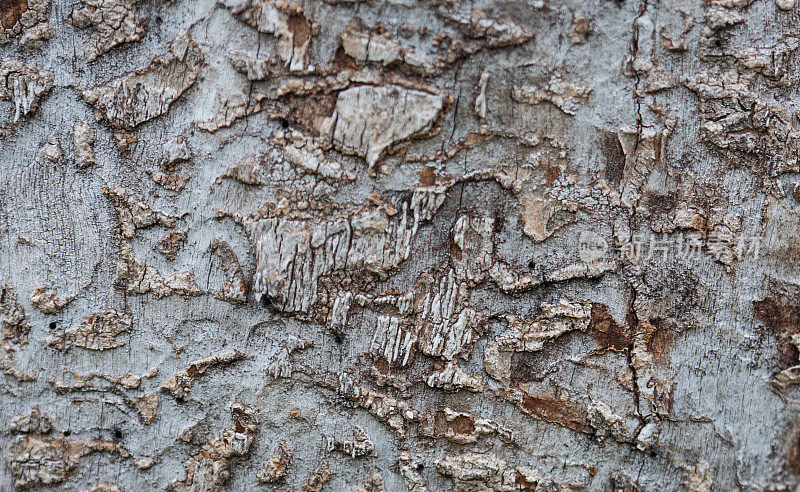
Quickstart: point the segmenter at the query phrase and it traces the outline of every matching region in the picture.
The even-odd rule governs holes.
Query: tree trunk
[[[794,490],[800,482],[800,394],[800,222],[797,11],[794,0],[386,1],[338,0],[0,0],[0,324],[0,455],[0,489],[121,490],[485,491],[542,490]]]

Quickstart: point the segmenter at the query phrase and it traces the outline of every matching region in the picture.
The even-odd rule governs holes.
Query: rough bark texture
[[[794,490],[800,482],[800,215],[799,29],[795,0],[522,0],[462,2],[454,0],[0,0],[0,455],[0,489],[116,490],[491,491],[538,490]]]

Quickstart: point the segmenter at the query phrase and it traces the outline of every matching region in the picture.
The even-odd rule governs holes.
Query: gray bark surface
[[[0,449],[0,490],[292,490],[315,491],[717,490],[795,490],[800,482],[800,356],[800,125],[798,99],[800,19],[794,0],[609,1],[303,0],[0,0]]]

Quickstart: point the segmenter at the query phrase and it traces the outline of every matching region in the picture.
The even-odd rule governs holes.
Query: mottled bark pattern
[[[298,0],[0,0],[0,463],[0,490],[136,491],[140,490],[467,491],[570,490],[795,490],[800,484],[800,309],[800,33],[796,0]]]

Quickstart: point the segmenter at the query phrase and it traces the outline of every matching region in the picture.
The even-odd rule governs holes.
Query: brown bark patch
[[[754,301],[753,307],[755,316],[760,320],[769,328],[781,337],[789,336],[800,332],[800,305],[788,302],[786,299],[766,298],[762,300]]]
[[[589,331],[599,346],[601,352],[611,351],[622,351],[630,347],[632,342],[630,330],[627,326],[623,326],[617,323],[610,314],[607,307],[602,304],[594,303],[592,307]]]
[[[788,343],[791,336],[800,333],[800,296],[797,285],[773,282],[767,289],[771,296],[753,302],[753,315],[778,337],[779,342],[776,357],[777,370],[782,371],[797,364],[798,358],[798,350],[793,343]],[[798,434],[800,441],[800,430]]]
[[[8,29],[12,28],[21,18],[24,13],[28,10],[28,5],[26,0],[0,0],[0,24],[2,24],[3,28]]]
[[[441,437],[448,434],[448,430],[452,430],[455,435],[470,435],[475,431],[474,421],[472,418],[466,415],[459,415],[450,420],[447,419],[447,414],[443,411],[437,411],[434,416],[434,432],[437,437]]]
[[[293,35],[293,45],[296,47],[301,47],[312,37],[312,31],[310,23],[302,14],[291,14],[287,20],[287,26]]]
[[[798,364],[800,357],[800,353],[795,345],[791,343],[787,343],[778,347],[777,360],[777,371],[780,372]]]
[[[592,434],[594,430],[589,423],[585,411],[580,405],[575,402],[560,399],[547,396],[537,396],[525,395],[520,406],[523,412],[530,414],[540,419],[548,422],[555,423],[576,431]]]
[[[617,187],[622,179],[625,163],[625,154],[620,141],[616,133],[603,130],[600,133],[599,145],[601,152],[604,157],[606,162],[605,173],[605,178],[609,185]]]
[[[556,165],[551,165],[546,168],[545,173],[545,182],[547,186],[551,186],[560,176],[561,172],[560,168]]]
[[[787,238],[789,242],[786,247],[780,248],[775,249],[775,256],[782,258],[785,262],[792,263],[796,262],[800,260],[800,244],[799,244],[791,238]]]
[[[449,428],[452,429],[455,434],[462,435],[470,435],[474,432],[475,428],[473,419],[467,416],[462,415],[454,418],[449,424]]]
[[[526,491],[536,491],[538,486],[538,482],[532,482],[526,479],[524,475],[517,470],[515,479],[515,483],[517,487],[517,490]]]
[[[451,241],[449,248],[452,260],[459,262],[463,260],[463,253],[461,249],[455,242],[456,241]]]
[[[351,56],[347,54],[342,46],[339,46],[335,52],[332,64],[332,68],[336,71],[342,71],[346,70],[351,71],[357,71],[359,68],[357,63],[355,59]]]
[[[323,95],[308,95],[300,97],[293,96],[288,98],[287,102],[289,107],[288,120],[293,126],[301,128],[315,136],[320,135],[314,123],[319,118],[331,117],[336,107],[336,94],[325,94]]]
[[[677,332],[668,320],[660,318],[651,319],[649,323],[642,323],[639,328],[644,335],[648,353],[650,353],[656,361],[663,361],[668,351],[669,347]]]
[[[390,365],[388,361],[383,355],[376,357],[373,363],[375,370],[382,374],[389,374],[391,370]]]
[[[677,197],[673,194],[661,194],[650,192],[646,193],[644,202],[646,207],[651,214],[660,215],[667,215],[672,213],[675,209],[677,205]]]
[[[423,170],[419,171],[418,175],[419,179],[419,184],[422,186],[432,186],[436,184],[436,174],[434,168],[430,166],[426,166]]]
[[[794,474],[800,476],[800,428],[799,430],[795,424],[795,429],[789,433],[790,438],[789,439],[785,457],[790,471]]]

